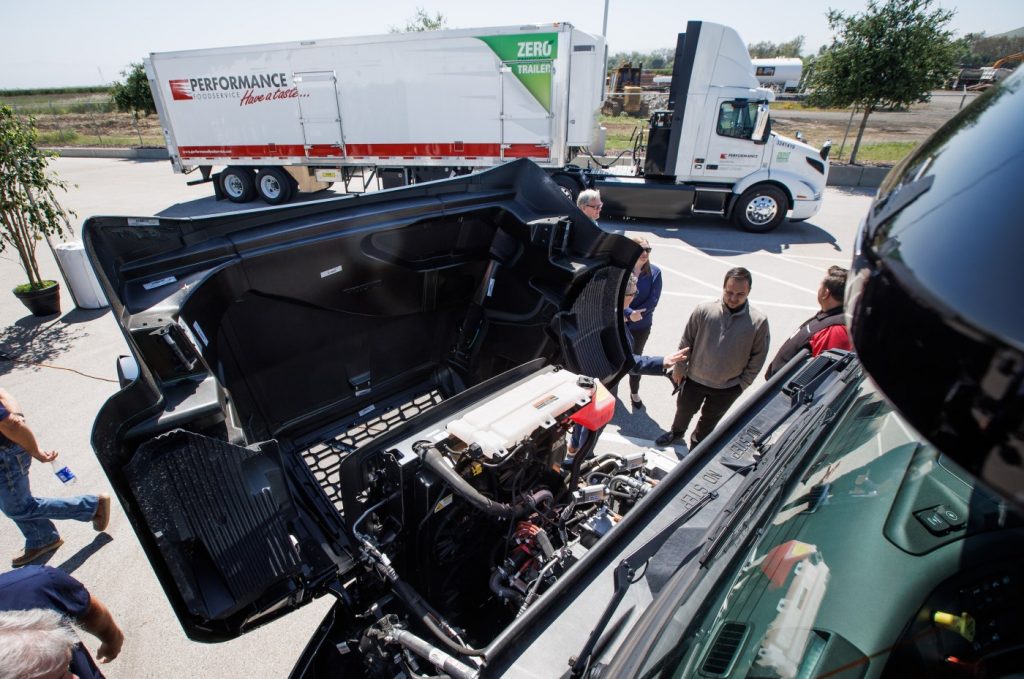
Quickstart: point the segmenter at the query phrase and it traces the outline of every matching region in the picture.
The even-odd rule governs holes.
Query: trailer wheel
[[[750,188],[742,194],[735,206],[733,212],[735,222],[744,230],[755,233],[767,233],[779,226],[785,217],[788,208],[785,194],[778,188],[768,185],[763,185]]]
[[[292,180],[288,174],[278,167],[260,168],[256,183],[256,188],[261,198],[270,205],[279,205],[287,202],[292,197],[293,191]]]
[[[251,202],[256,196],[256,189],[253,171],[247,168],[229,167],[220,174],[221,189],[230,202],[239,203]]]
[[[581,189],[579,182],[571,176],[564,174],[557,174],[552,177],[554,182],[558,185],[562,192],[571,203],[575,205],[576,201]]]

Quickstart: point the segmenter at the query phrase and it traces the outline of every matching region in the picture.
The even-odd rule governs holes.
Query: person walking
[[[81,521],[91,521],[95,530],[100,532],[106,529],[110,516],[110,496],[106,494],[77,496],[66,498],[37,498],[32,495],[29,482],[29,469],[32,459],[50,463],[58,458],[57,452],[40,450],[34,434],[27,424],[16,399],[7,391],[0,387],[0,510],[15,523],[26,539],[24,551],[12,559],[12,567],[23,566],[59,548],[64,543],[51,519],[69,519]]]
[[[752,276],[746,268],[736,267],[727,272],[724,279],[722,299],[699,304],[690,316],[678,347],[690,349],[689,360],[674,365],[673,378],[680,387],[677,398],[677,408],[671,428],[656,439],[656,444],[663,447],[673,444],[683,437],[694,414],[702,413],[690,440],[690,449],[696,447],[713,429],[742,391],[752,383],[765,363],[770,340],[768,322],[765,315],[750,305],[747,299],[752,285]]]
[[[809,349],[813,357],[828,349],[839,349],[850,350],[852,346],[845,324],[844,307],[845,287],[848,274],[847,269],[839,266],[831,266],[819,287],[816,297],[821,310],[801,324],[790,338],[783,344],[770,364],[765,374],[766,380],[780,369],[803,349]]]
[[[660,268],[650,262],[651,245],[646,238],[636,236],[631,239],[643,248],[642,252],[634,267],[633,273],[636,278],[636,294],[624,311],[627,321],[627,328],[631,336],[634,354],[642,355],[651,332],[655,310],[659,302],[662,290],[662,281]],[[630,399],[633,411],[643,409],[644,405],[639,393],[641,375],[631,373],[629,377]]]
[[[103,674],[68,622],[73,621],[101,641],[96,656],[100,663],[109,662],[119,656],[125,636],[107,607],[87,590],[82,583],[58,569],[47,566],[30,566],[0,575],[0,677],[60,678],[74,676],[84,679],[103,678]]]

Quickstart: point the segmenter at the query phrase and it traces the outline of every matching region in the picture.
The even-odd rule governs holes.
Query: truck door
[[[298,90],[297,98],[306,156],[311,157],[336,157],[345,155],[340,109],[336,84],[336,77],[333,71],[294,72],[293,80]]]
[[[553,104],[552,89],[554,66],[552,60],[531,60],[527,62],[503,62],[500,69],[500,82],[501,158],[529,157],[538,160],[549,159],[552,142],[553,115],[550,109]],[[524,84],[526,75],[549,76],[529,79],[533,92]]]
[[[703,177],[709,180],[733,181],[746,176],[757,170],[761,167],[765,146],[754,142],[752,138],[755,130],[759,101],[744,99],[719,99],[716,118],[710,131],[706,153],[703,158],[703,163],[699,163],[700,158],[695,158],[691,173],[700,176],[703,169]]]

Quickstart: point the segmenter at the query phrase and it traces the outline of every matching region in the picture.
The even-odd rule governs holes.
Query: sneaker
[[[16,568],[26,565],[43,556],[58,549],[64,542],[62,538],[58,537],[55,541],[47,545],[31,549],[25,549],[22,554],[12,559],[12,567]]]
[[[110,513],[111,499],[108,494],[102,493],[98,495],[99,499],[97,508],[92,520],[94,530],[101,532],[107,528],[110,518]]]
[[[682,439],[685,432],[676,432],[671,430],[664,433],[655,440],[655,444],[660,447],[664,447],[675,444],[678,441]]]
[[[644,405],[641,399],[638,394],[631,394],[631,400],[632,406],[634,410],[640,410],[644,409]]]

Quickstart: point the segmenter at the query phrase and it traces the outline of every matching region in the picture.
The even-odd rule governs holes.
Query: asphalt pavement
[[[672,352],[692,309],[700,302],[719,296],[725,271],[734,266],[745,266],[754,274],[750,302],[767,314],[771,328],[771,356],[800,322],[816,311],[815,291],[828,265],[849,265],[856,230],[874,191],[870,189],[829,187],[821,214],[804,223],[785,223],[769,235],[748,234],[718,219],[696,219],[684,222],[602,221],[605,229],[647,237],[653,246],[652,261],[663,269],[664,289],[646,354]],[[186,639],[127,521],[116,504],[107,533],[96,534],[88,523],[59,522],[65,545],[46,561],[78,578],[111,609],[127,635],[121,656],[102,669],[112,679],[182,676],[237,678],[286,677],[331,601],[323,599],[234,641],[207,645]],[[47,465],[33,464],[31,482],[35,495],[55,496],[112,491],[91,450],[89,439],[95,413],[116,390],[115,359],[128,350],[109,309],[77,310],[63,280],[61,316],[33,318],[13,295],[0,295],[0,384],[17,397],[43,449],[55,449],[80,478],[75,487],[62,487]],[[189,187],[166,161],[60,158],[51,165],[73,186],[62,202],[77,213],[76,228],[89,215],[190,216],[235,211],[240,206],[213,200],[210,185]],[[645,376],[640,387],[645,410],[631,411],[625,379],[620,385],[615,419],[603,437],[601,445],[649,445],[671,421],[674,408],[669,381]],[[22,548],[21,535],[10,521],[0,516],[0,569]],[[15,254],[8,250],[0,255],[0,288],[10,289],[25,280]],[[38,248],[44,275],[60,278],[56,264],[45,243]],[[86,646],[94,653],[97,640],[83,633]],[[737,404],[737,408],[764,380],[760,377]]]

